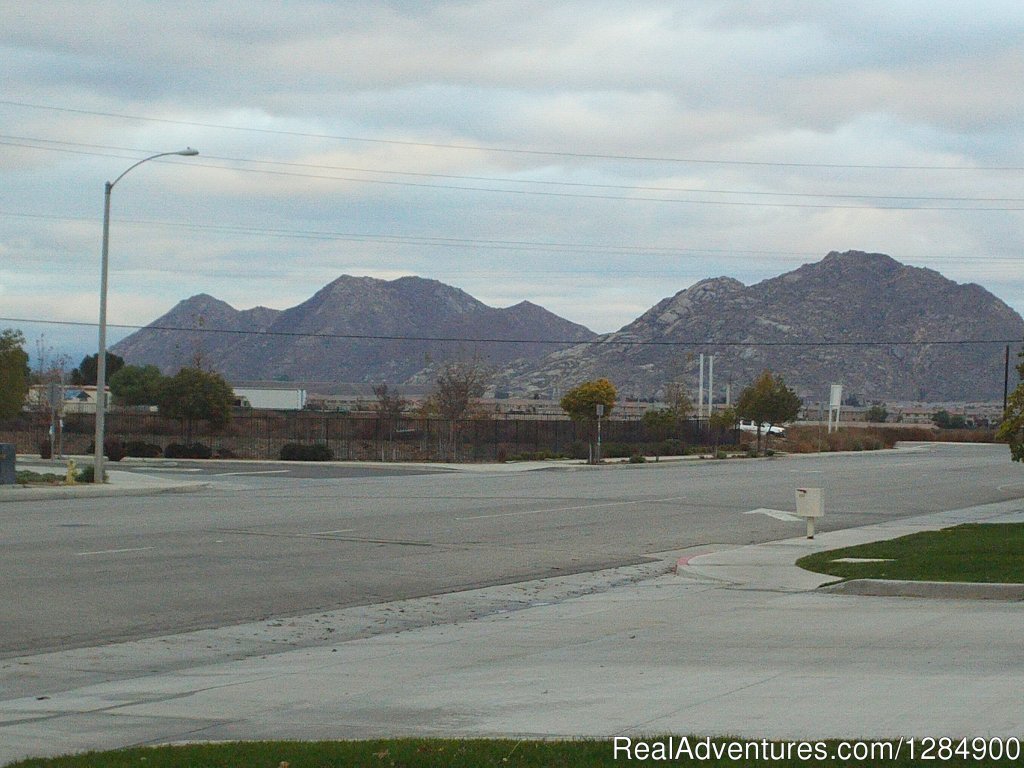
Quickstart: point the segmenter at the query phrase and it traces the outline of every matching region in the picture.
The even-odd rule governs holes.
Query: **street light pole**
[[[96,390],[96,412],[94,446],[94,483],[104,483],[104,459],[106,395],[106,324],[107,306],[109,233],[111,192],[116,183],[137,166],[154,159],[171,155],[188,156],[198,155],[198,150],[188,147],[183,150],[154,154],[133,164],[112,181],[105,182],[103,227],[102,234],[100,299]]]

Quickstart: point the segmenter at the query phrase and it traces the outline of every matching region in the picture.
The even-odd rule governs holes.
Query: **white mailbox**
[[[822,488],[798,488],[796,492],[797,516],[805,518],[807,522],[807,539],[814,539],[814,520],[823,516]]]
[[[822,488],[797,488],[796,493],[797,515],[801,517],[823,517]]]

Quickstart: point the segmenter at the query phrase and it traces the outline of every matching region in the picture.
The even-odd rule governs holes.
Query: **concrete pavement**
[[[62,499],[114,497],[121,496],[144,496],[168,493],[185,493],[206,488],[210,484],[203,482],[187,482],[107,468],[107,483],[102,484],[86,483],[77,483],[73,485],[8,485],[0,486],[0,502],[35,501]],[[18,468],[41,472],[50,472],[63,476],[66,471],[66,466],[46,464],[26,464],[19,462]]]
[[[324,739],[400,735],[612,736],[616,734],[689,733],[781,738],[873,738],[897,736],[1018,736],[1024,732],[1019,702],[1024,676],[1019,637],[1022,605],[1015,600],[917,599],[834,594],[816,588],[832,578],[805,573],[792,564],[802,554],[967,522],[1024,522],[1024,499],[852,529],[702,554],[667,552],[656,563],[597,574],[586,574],[75,651],[0,661],[0,689],[13,692],[0,701],[0,759],[184,740],[283,738]],[[217,647],[236,649],[237,658],[203,661]]]

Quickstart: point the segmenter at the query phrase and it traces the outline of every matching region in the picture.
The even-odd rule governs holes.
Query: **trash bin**
[[[0,443],[0,485],[13,485],[16,481],[16,471],[15,467],[16,457],[16,445],[7,443]]]

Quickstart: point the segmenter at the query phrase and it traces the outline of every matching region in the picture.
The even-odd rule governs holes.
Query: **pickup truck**
[[[785,436],[785,427],[776,425],[761,424],[761,434],[769,434],[782,437]],[[742,431],[754,433],[758,433],[758,425],[754,422],[741,420],[737,427]]]

